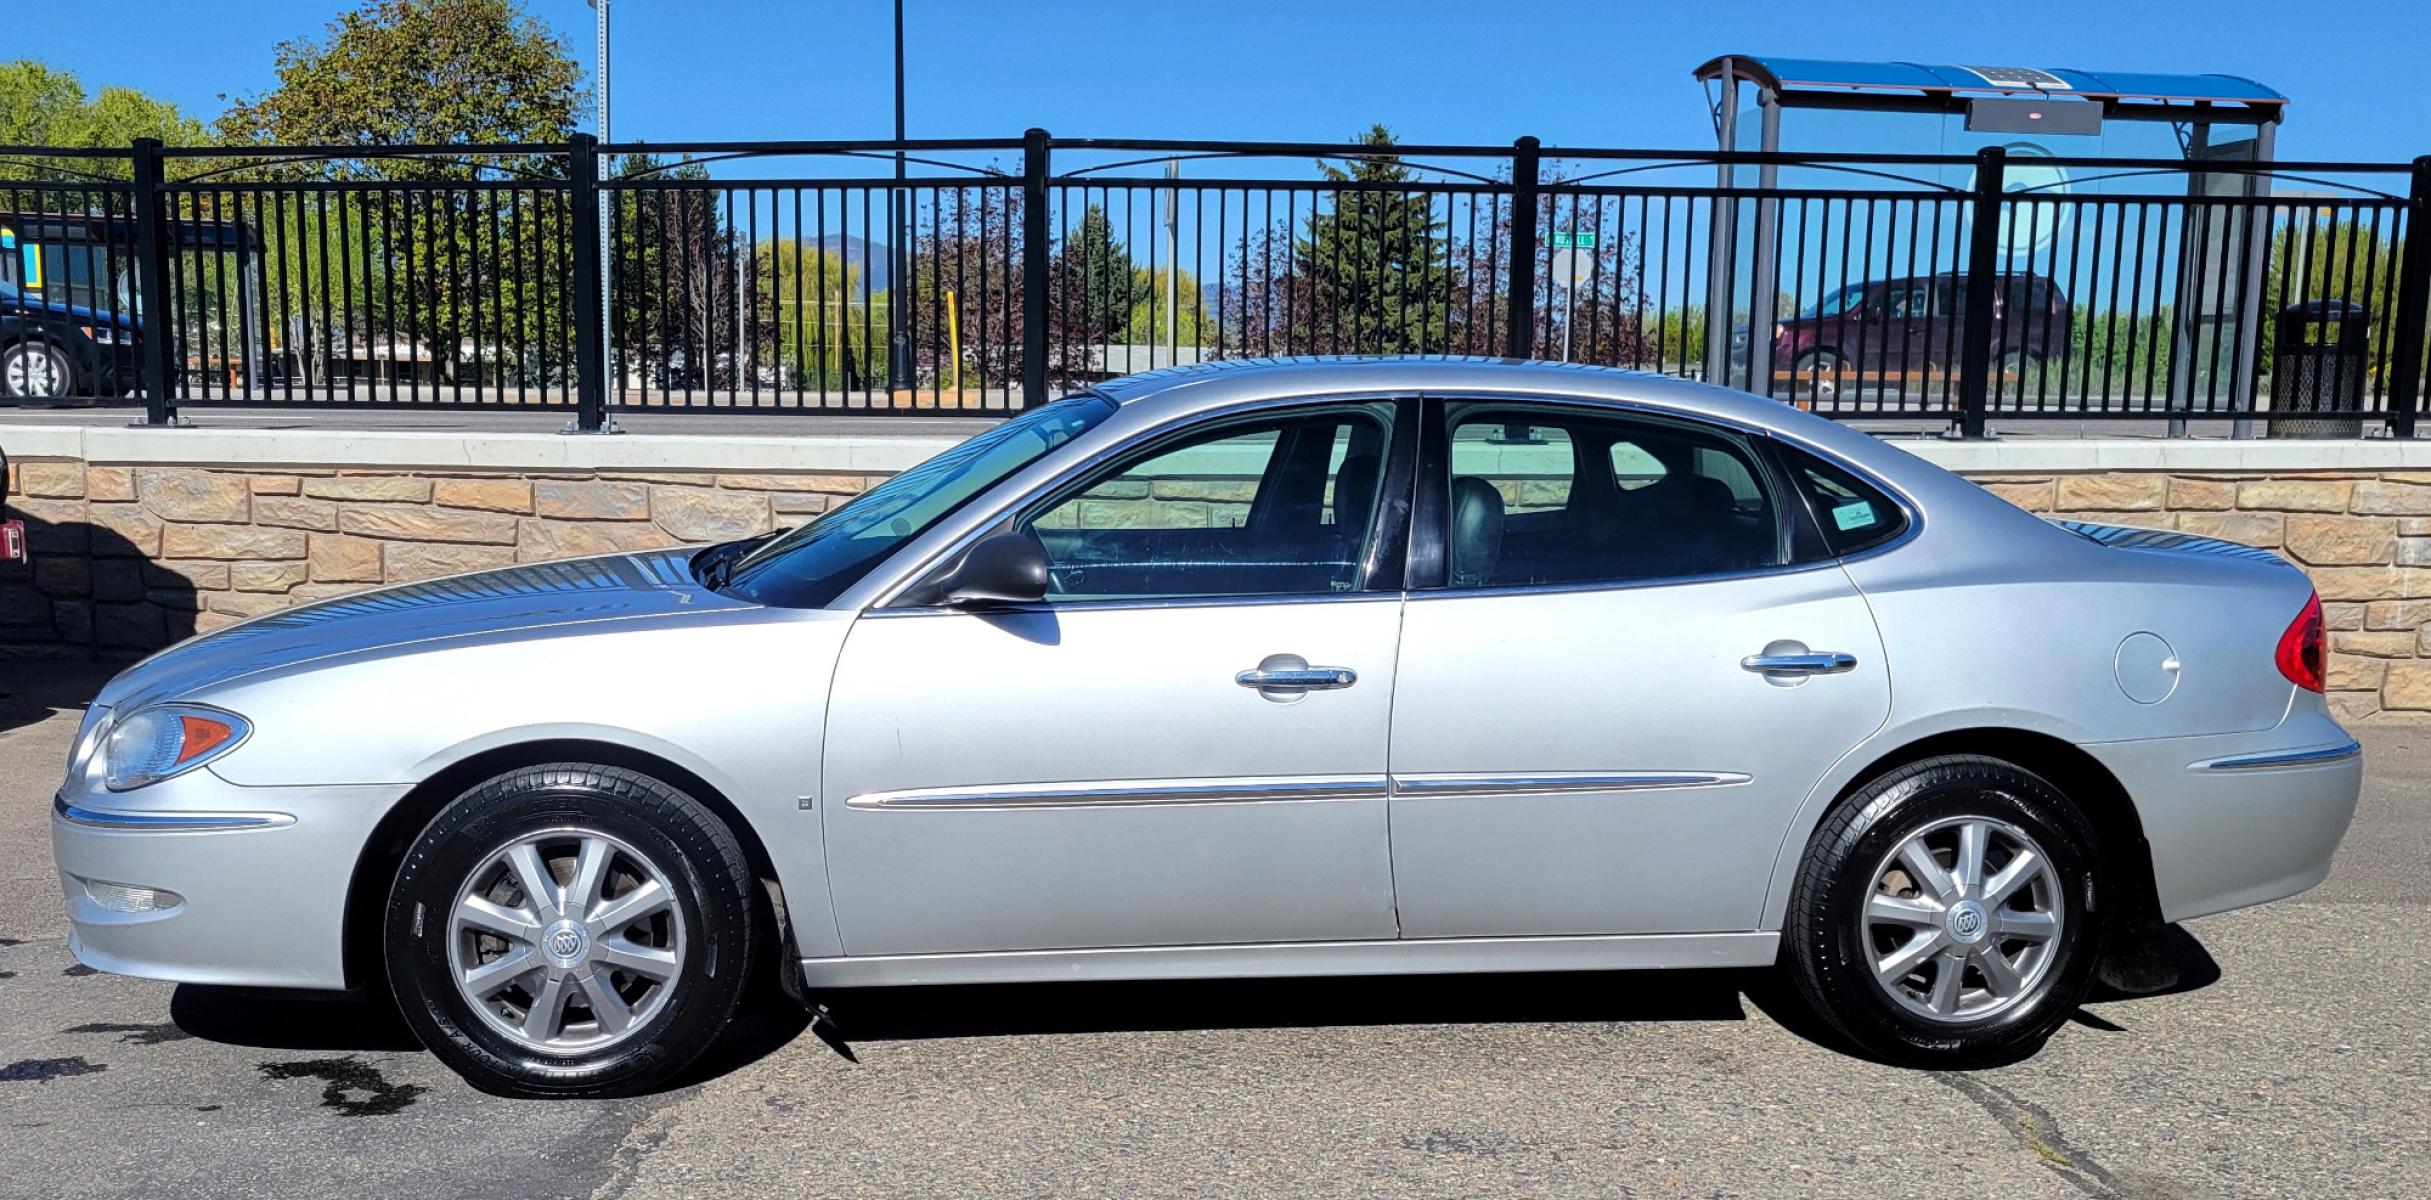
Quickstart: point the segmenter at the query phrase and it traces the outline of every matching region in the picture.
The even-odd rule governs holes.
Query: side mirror
[[[1010,532],[988,536],[971,546],[957,564],[931,586],[929,602],[957,608],[985,608],[1000,605],[1031,603],[1043,600],[1050,583],[1049,564],[1044,547],[1032,533]]]

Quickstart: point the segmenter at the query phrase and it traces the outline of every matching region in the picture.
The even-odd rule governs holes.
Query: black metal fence
[[[967,414],[1011,411],[1107,375],[1226,357],[1342,353],[1480,354],[1572,359],[1728,383],[1837,417],[1947,424],[1976,435],[1993,419],[2122,419],[2412,435],[2423,370],[2431,255],[2413,237],[2431,203],[2431,164],[2273,164],[2037,158],[1693,153],[1568,148],[1062,140],[1033,129],[1022,140],[419,147],[1,148],[0,211],[0,391],[21,400],[141,401],[156,424],[196,407],[564,410],[582,430],[644,412]]]

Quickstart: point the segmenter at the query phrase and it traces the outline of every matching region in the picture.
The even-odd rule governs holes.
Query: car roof
[[[1645,409],[1762,432],[1840,458],[1897,487],[1919,502],[1959,509],[2007,503],[1868,433],[1778,401],[1745,392],[1659,374],[1599,366],[1506,358],[1403,355],[1226,359],[1160,369],[1109,380],[1091,389],[1139,419],[1120,423],[1130,430],[1188,420],[1205,413],[1263,401],[1335,395],[1424,394],[1534,398]]]
[[[1375,355],[1226,359],[1159,369],[1105,381],[1092,390],[1119,404],[1153,406],[1164,416],[1271,399],[1353,393],[1403,392],[1531,395],[1588,402],[1654,404],[1686,413],[1771,428],[1788,407],[1756,396],[1654,373],[1580,364],[1475,356]]]

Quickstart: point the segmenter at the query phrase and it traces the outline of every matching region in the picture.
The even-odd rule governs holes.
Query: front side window
[[[1001,424],[896,475],[831,512],[756,549],[736,563],[727,586],[736,594],[758,603],[784,607],[821,607],[832,601],[898,549],[984,491],[1103,421],[1115,411],[1113,403],[1095,395],[1060,400]]]
[[[1050,564],[1049,602],[1341,593],[1358,590],[1371,539],[1390,438],[1391,406],[1366,405],[1283,419],[1230,425],[1155,448],[1110,467],[1045,501],[1018,522],[1045,546]]]
[[[1572,414],[1475,406],[1452,415],[1447,546],[1448,585],[1462,588],[1582,584],[1691,577],[1779,565],[1782,561],[1779,510],[1746,444],[1734,435],[1683,424],[1586,413]]]

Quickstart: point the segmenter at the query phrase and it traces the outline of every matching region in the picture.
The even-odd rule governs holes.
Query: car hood
[[[355,594],[288,609],[182,643],[141,662],[112,681],[95,703],[117,708],[194,693],[207,686],[316,661],[436,641],[481,637],[545,635],[546,631],[609,621],[656,617],[677,619],[760,607],[701,587],[688,570],[689,549],[533,564],[424,581]]]

